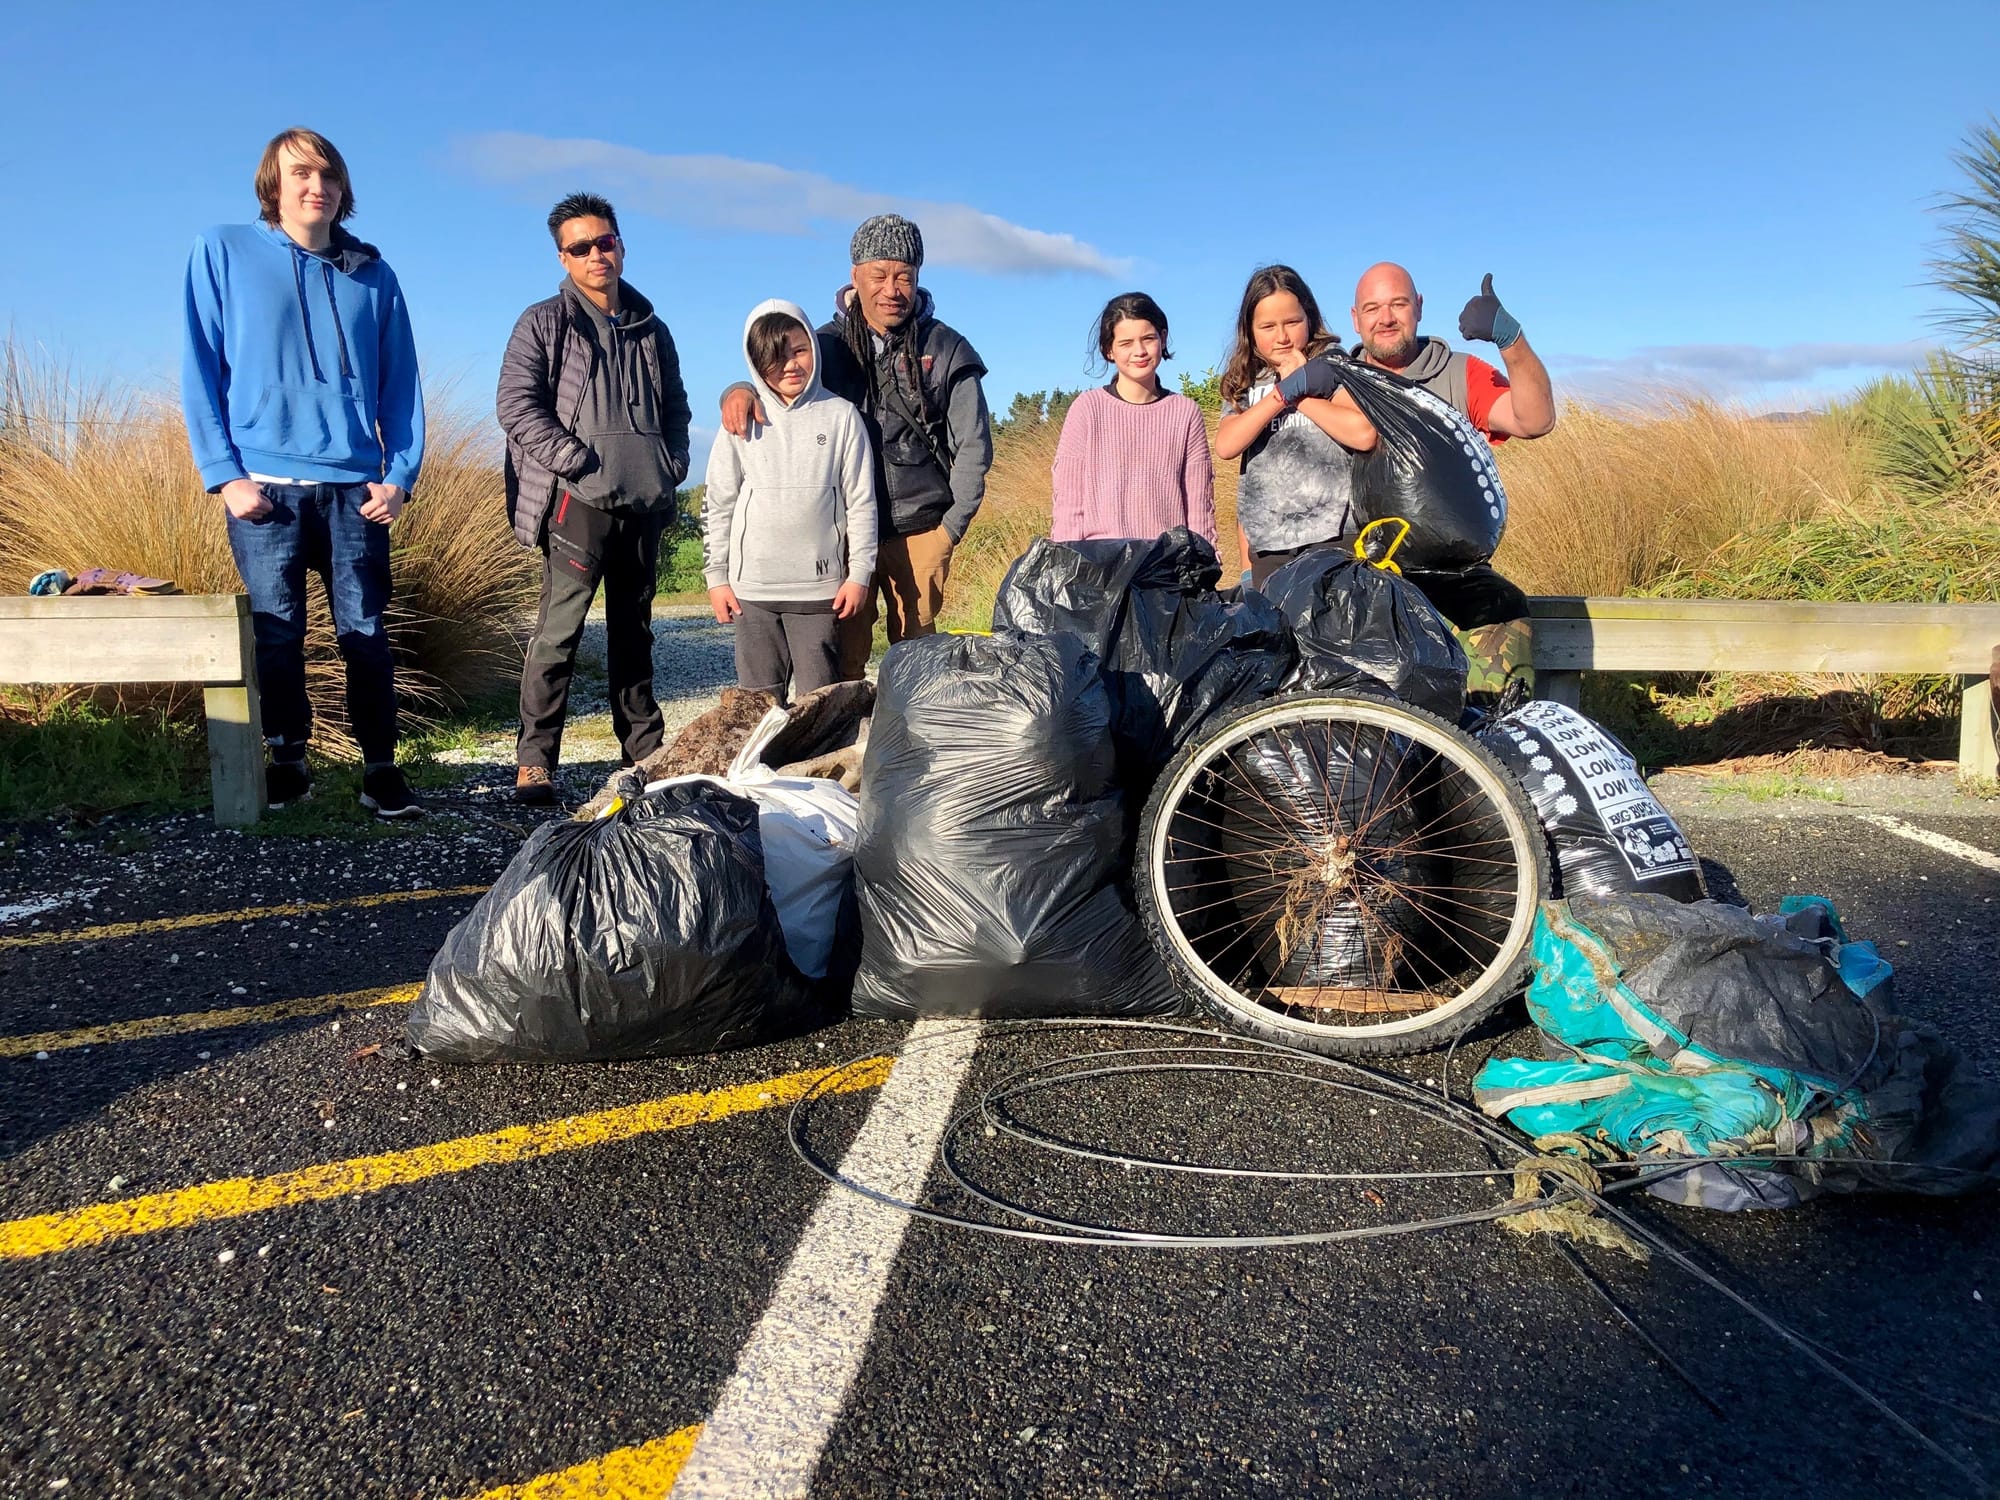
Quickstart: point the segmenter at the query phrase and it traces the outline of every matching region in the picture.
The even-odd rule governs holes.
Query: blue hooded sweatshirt
[[[424,440],[422,396],[412,329],[397,278],[374,248],[337,229],[326,256],[304,251],[278,227],[258,223],[215,227],[196,239],[186,281],[182,403],[191,446],[204,486],[211,492],[252,472],[318,482],[374,481],[411,489],[419,476]]]

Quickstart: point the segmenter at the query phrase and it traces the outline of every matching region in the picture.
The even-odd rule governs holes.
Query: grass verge
[[[208,797],[208,761],[204,727],[156,707],[119,711],[78,690],[38,691],[0,689],[0,820],[11,821],[63,812],[89,819],[122,808],[175,809],[204,804]]]

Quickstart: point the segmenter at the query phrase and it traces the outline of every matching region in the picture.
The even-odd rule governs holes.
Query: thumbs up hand
[[[1483,280],[1480,294],[1468,301],[1459,317],[1459,330],[1463,339],[1491,342],[1504,351],[1521,336],[1521,324],[1508,312],[1494,293],[1492,273],[1487,273]]]

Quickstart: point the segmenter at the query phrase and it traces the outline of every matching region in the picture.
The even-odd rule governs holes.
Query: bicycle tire
[[[1531,947],[1536,912],[1549,893],[1550,873],[1546,839],[1530,801],[1492,753],[1446,720],[1395,700],[1352,694],[1293,694],[1246,705],[1206,727],[1167,765],[1146,805],[1137,839],[1134,882],[1143,926],[1176,984],[1198,1008],[1232,1028],[1266,1040],[1338,1057],[1392,1056],[1445,1046],[1521,991],[1533,966]],[[1415,744],[1431,754],[1417,759],[1442,786],[1471,788],[1483,798],[1482,808],[1464,819],[1503,833],[1516,877],[1504,892],[1496,874],[1491,911],[1474,902],[1493,930],[1491,954],[1453,995],[1317,984],[1307,1004],[1290,1003],[1298,987],[1261,984],[1256,994],[1241,988],[1245,972],[1227,978],[1214,967],[1215,939],[1189,918],[1188,883],[1177,886],[1169,871],[1177,864],[1217,876],[1194,884],[1220,887],[1231,904],[1247,875],[1224,849],[1224,833],[1191,833],[1196,807],[1222,808],[1217,758],[1240,770],[1230,752],[1276,731],[1310,724],[1354,726],[1352,751],[1364,728],[1390,741],[1405,741],[1399,767]],[[1303,874],[1331,886],[1324,846],[1311,850],[1303,836],[1293,835],[1294,886]],[[1313,1019],[1313,1011],[1351,1017],[1384,1006],[1404,1005],[1384,1020]],[[1327,789],[1328,817],[1347,807],[1346,780]],[[1446,846],[1414,856],[1450,864],[1469,858]],[[1251,954],[1268,979],[1292,961],[1281,944],[1278,970]],[[1395,784],[1400,771],[1391,775],[1391,792],[1414,807],[1414,794]],[[1424,916],[1422,904],[1450,898],[1408,896],[1410,910]],[[1351,835],[1354,843],[1384,814],[1374,811]],[[1343,993],[1367,997],[1359,1013],[1341,1001]],[[1406,994],[1442,1002],[1419,1007],[1394,998]],[[1276,869],[1274,854],[1256,874],[1268,878]],[[1409,890],[1441,890],[1449,887],[1412,884]],[[1220,815],[1206,826],[1220,828],[1229,818]],[[1474,861],[1500,867],[1498,858]],[[1449,939],[1467,950],[1468,939]],[[1471,886],[1458,894],[1483,894]]]

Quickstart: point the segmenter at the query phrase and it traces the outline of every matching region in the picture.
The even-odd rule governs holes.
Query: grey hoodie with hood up
[[[769,419],[742,439],[722,433],[711,451],[704,481],[705,577],[709,588],[727,584],[746,601],[805,602],[833,599],[844,581],[867,587],[872,583],[877,551],[877,503],[869,438],[857,408],[823,388],[816,341],[813,371],[803,393],[788,407],[751,362],[747,345],[750,328],[763,315],[777,311],[796,321],[811,342],[814,332],[801,308],[787,301],[769,300],[752,309],[744,324],[745,357],[755,389]]]

